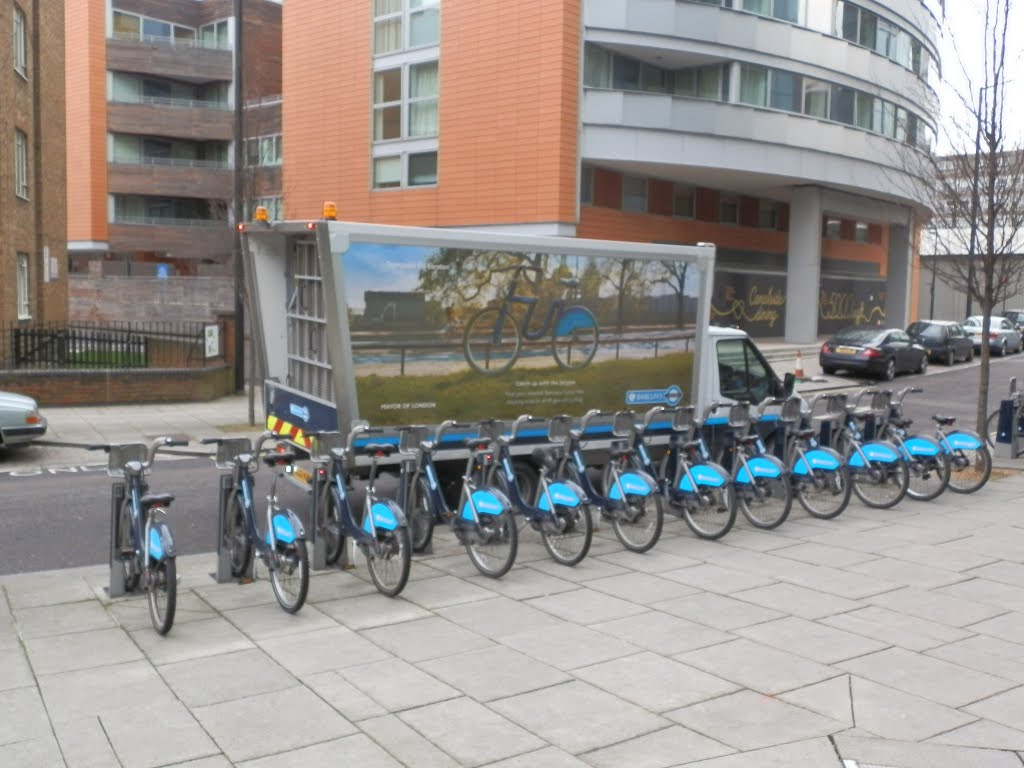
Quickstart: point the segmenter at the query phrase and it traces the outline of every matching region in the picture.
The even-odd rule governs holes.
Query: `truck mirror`
[[[788,397],[792,395],[794,391],[796,380],[795,373],[789,372],[784,374],[783,383],[783,396]]]

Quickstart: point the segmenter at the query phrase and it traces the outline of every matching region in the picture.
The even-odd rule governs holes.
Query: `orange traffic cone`
[[[805,378],[802,356],[801,352],[798,350],[796,353],[795,367],[794,374],[797,379],[801,379]]]

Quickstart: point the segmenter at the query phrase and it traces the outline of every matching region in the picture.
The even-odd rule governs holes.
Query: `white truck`
[[[255,349],[264,377],[264,401],[268,428],[287,434],[299,447],[308,447],[307,433],[334,429],[346,433],[359,420],[381,427],[515,418],[525,412],[539,417],[565,414],[580,416],[589,409],[645,411],[655,405],[693,404],[699,417],[712,401],[761,400],[791,391],[792,381],[782,383],[745,331],[709,325],[715,246],[678,246],[364,224],[326,220],[253,223],[242,227]],[[601,450],[600,434],[587,447]],[[439,470],[444,468],[444,451],[438,454]]]

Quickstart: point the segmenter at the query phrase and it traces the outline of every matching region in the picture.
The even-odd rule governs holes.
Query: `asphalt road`
[[[0,452],[0,574],[26,572],[107,562],[110,525],[110,479],[94,457],[83,453],[83,465],[47,464],[44,453],[41,469],[12,471],[4,468],[5,458]],[[192,554],[211,552],[211,571],[215,565],[212,553],[216,549],[219,472],[208,458],[161,457],[155,462],[150,480],[152,490],[177,494],[168,516],[179,552]],[[924,393],[907,395],[904,413],[915,420],[915,431],[932,432],[931,415],[938,412],[957,417],[961,425],[973,429],[979,378],[978,362],[949,368],[936,364],[926,376],[901,376],[886,386],[898,389],[909,386],[923,387]],[[1024,388],[1024,354],[992,360],[989,411],[994,410],[1007,392],[1009,377],[1018,375]],[[278,484],[280,502],[296,511],[303,520],[308,520],[309,497],[290,483]],[[257,479],[256,496],[259,510],[265,509],[264,500],[271,473],[262,467]],[[878,381],[850,379],[851,388],[880,385]],[[389,488],[385,480],[379,489],[385,493]]]

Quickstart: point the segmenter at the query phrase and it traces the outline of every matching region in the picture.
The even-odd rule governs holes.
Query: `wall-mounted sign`
[[[737,326],[753,336],[784,336],[785,329],[786,275],[758,274],[718,271],[715,275],[715,282],[711,312],[711,321],[716,324]]]

